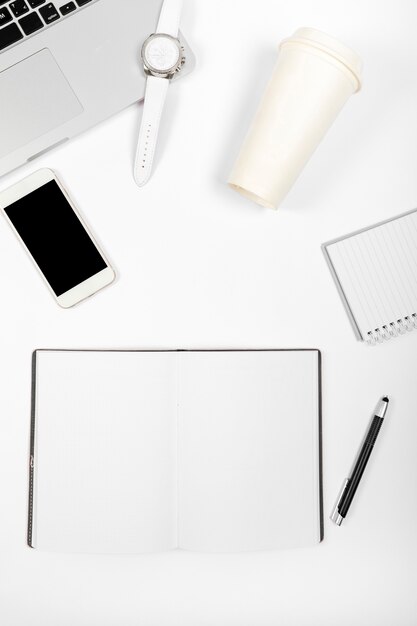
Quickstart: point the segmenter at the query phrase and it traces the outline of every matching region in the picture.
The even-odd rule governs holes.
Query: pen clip
[[[346,478],[338,495],[336,503],[330,516],[330,518],[336,525],[340,526],[342,523],[344,518],[340,515],[339,510],[339,505],[341,501],[345,491],[347,485],[349,481],[349,478]]]

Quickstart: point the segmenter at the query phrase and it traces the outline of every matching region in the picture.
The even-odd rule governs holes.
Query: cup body
[[[355,53],[333,38],[313,29],[304,28],[296,31],[292,37],[282,42],[276,65],[259,107],[228,181],[232,188],[263,206],[277,208],[292,186],[308,160],[330,127],[349,97],[360,88],[361,74],[361,61]]]

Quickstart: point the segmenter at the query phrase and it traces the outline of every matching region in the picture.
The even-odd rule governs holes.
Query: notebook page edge
[[[317,358],[316,373],[317,395],[317,401],[316,405],[317,413],[317,428],[316,430],[318,439],[317,452],[318,459],[317,460],[316,467],[318,467],[318,514],[319,519],[318,528],[319,528],[318,543],[324,540],[324,508],[323,485],[323,440],[322,433],[323,429],[322,416],[322,355],[320,349],[316,351]]]
[[[345,238],[342,238],[337,241],[322,245],[322,249],[324,256],[329,268],[330,272],[340,296],[343,304],[356,337],[360,341],[364,341],[364,338],[362,334],[358,323],[351,308],[347,297],[345,293],[337,272],[332,260],[328,247],[341,241]]]
[[[322,249],[326,249],[328,247],[341,241],[355,236],[372,229],[379,227],[407,216],[417,212],[417,207],[408,211],[402,213],[395,216],[367,226],[361,228],[339,237],[329,240],[325,242],[321,245]]]

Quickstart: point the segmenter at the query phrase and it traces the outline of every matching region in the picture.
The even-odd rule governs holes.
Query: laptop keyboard
[[[0,0],[0,52],[21,41],[43,29],[47,26],[75,13],[85,6],[98,0],[77,0],[66,2],[59,0],[52,2],[45,0],[10,0],[4,1]]]

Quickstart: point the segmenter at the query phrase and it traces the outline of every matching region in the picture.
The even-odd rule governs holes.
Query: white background
[[[0,402],[0,622],[6,626],[252,626],[287,625],[308,626],[409,626],[417,624],[417,489],[416,332],[373,349],[357,343],[320,250],[321,242],[417,206],[417,66],[416,9],[413,0],[348,2],[332,0],[278,2],[274,0],[189,0],[185,5],[182,27],[199,60],[195,73],[172,86],[162,139],[163,154],[151,183],[140,191],[134,184],[131,171],[141,108],[135,106],[76,140],[0,181],[2,189],[41,166],[56,168],[120,274],[117,283],[72,311],[59,310],[6,224],[0,224],[1,299]],[[325,540],[312,549],[236,555],[199,555],[182,552],[144,556],[113,557],[71,556],[31,551],[25,546],[31,350],[41,347],[317,347],[323,351],[323,424]],[[278,42],[300,26],[318,27],[348,43],[362,55],[366,67],[363,90],[351,99],[278,212],[260,208],[228,189],[225,180],[276,58]],[[392,408],[346,523],[339,529],[327,519],[379,395],[387,393],[392,397]]]

